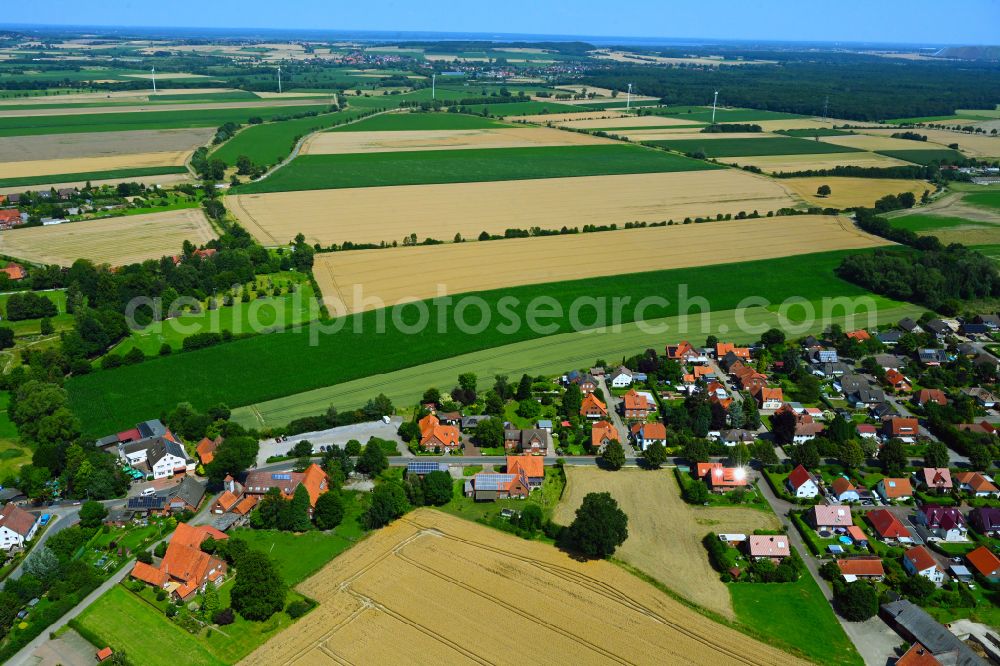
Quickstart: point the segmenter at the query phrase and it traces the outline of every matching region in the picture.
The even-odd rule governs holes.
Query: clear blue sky
[[[23,23],[74,25],[168,26],[241,28],[303,28],[357,30],[447,31],[655,37],[781,40],[983,44],[1000,44],[1000,0],[837,0],[822,2],[807,0],[683,0],[632,0],[624,2],[601,0],[356,0],[25,0],[5,2],[0,24]]]

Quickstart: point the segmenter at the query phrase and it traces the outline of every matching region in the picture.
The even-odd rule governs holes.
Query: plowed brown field
[[[703,664],[799,664],[795,658],[706,618],[607,561],[579,562],[547,544],[527,541],[429,509],[420,509],[384,528],[333,561],[298,588],[320,603],[314,611],[252,653],[243,664],[449,663],[492,664],[556,663]]]

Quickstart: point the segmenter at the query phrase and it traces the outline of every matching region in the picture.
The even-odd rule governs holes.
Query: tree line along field
[[[618,174],[708,170],[721,167],[681,156],[631,145],[606,145],[412,152],[300,156],[264,180],[234,188],[232,193],[241,194],[303,190],[511,180]]]
[[[797,114],[776,112],[754,109],[732,108],[717,108],[715,112],[715,123],[732,123],[777,120],[799,119],[807,117]],[[642,114],[680,118],[692,122],[712,123],[713,113],[711,107],[693,106],[669,106],[647,109],[643,110]]]
[[[818,154],[860,152],[860,149],[793,137],[762,137],[760,138],[718,138],[710,139],[660,140],[647,142],[654,145],[665,147],[685,153],[702,153],[708,158],[727,157],[737,157],[763,155]]]
[[[227,122],[246,123],[250,117],[259,117],[266,120],[274,117],[321,110],[323,105],[314,104],[297,106],[268,106],[215,109],[193,108],[189,110],[120,112],[116,113],[91,113],[79,115],[59,115],[43,116],[33,115],[0,117],[0,136],[9,136],[138,130],[173,129],[219,126]]]
[[[636,265],[653,271],[704,265],[701,248],[711,247],[713,261],[722,264],[748,259],[773,258],[833,250],[866,248],[890,244],[883,239],[859,232],[847,218],[817,215],[764,218],[536,238],[522,238],[491,242],[474,242],[319,254],[313,270],[327,306],[348,313],[400,302],[430,298],[443,289],[450,294],[509,288],[515,286],[574,280],[633,272]],[[629,257],[629,262],[620,264],[583,261],[579,258],[603,255]],[[484,271],[483,266],[519,266],[516,271]],[[357,287],[363,290],[365,300],[359,303],[351,296]],[[730,238],[740,238],[739,244],[726,244]]]
[[[745,311],[714,310],[710,321],[705,321],[697,314],[644,320],[655,329],[633,323],[625,324],[618,328],[560,334],[509,344],[396,370],[390,373],[361,378],[233,409],[232,419],[248,428],[281,427],[298,418],[321,414],[332,404],[343,410],[359,408],[375,395],[383,392],[396,404],[406,404],[429,386],[447,387],[453,385],[458,373],[473,372],[480,377],[558,374],[568,368],[585,367],[602,357],[628,357],[648,349],[662,347],[665,338],[682,337],[698,340],[725,330],[725,338],[737,344],[756,342],[760,335],[739,330],[742,321],[760,331],[784,326],[777,312],[770,308],[751,308]],[[878,310],[872,322],[878,325],[893,323],[905,317],[919,317],[923,309],[875,297]],[[867,319],[850,319],[836,314],[832,320],[849,330],[868,323]],[[802,335],[822,333],[826,324],[819,320],[814,326],[802,331]]]
[[[556,229],[635,222],[663,223],[673,219],[678,224],[685,219],[757,211],[763,215],[797,203],[782,182],[734,169],[706,171],[612,175],[489,182],[245,194],[226,197],[226,204],[240,222],[264,245],[280,245],[302,232],[310,243],[328,244],[345,242],[390,243],[416,233],[419,239],[453,240],[456,233],[467,239],[477,238],[482,231],[501,235],[514,224],[524,228]],[[557,130],[523,128],[527,132]],[[569,133],[570,137],[587,136]]]
[[[484,300],[494,325],[483,331],[462,332],[452,322],[444,333],[431,326],[409,335],[391,323],[378,333],[378,321],[387,321],[384,311],[371,311],[345,317],[340,331],[319,332],[313,345],[308,327],[252,337],[201,350],[148,360],[142,364],[71,377],[66,384],[72,409],[80,416],[87,436],[102,436],[126,423],[136,422],[184,400],[201,409],[223,402],[232,407],[252,404],[500,346],[572,330],[567,318],[553,320],[553,330],[535,332],[525,325],[525,309],[533,297],[554,296],[564,311],[577,298],[604,298],[609,308],[613,297],[628,296],[633,304],[652,294],[677,294],[680,284],[686,284],[690,297],[705,296],[714,311],[733,310],[747,295],[766,295],[773,303],[795,296],[812,301],[834,296],[861,297],[870,293],[835,277],[833,271],[845,255],[858,251],[838,251],[793,257],[624,275],[519,287],[476,293]],[[508,333],[496,327],[505,320],[496,305],[504,295],[518,300],[509,312],[523,324]],[[678,315],[676,297],[665,307],[652,306],[641,314],[645,320]],[[400,312],[400,322],[407,327],[419,318],[412,307]],[[629,323],[635,312],[624,310],[622,323]],[[467,315],[470,325],[480,320],[474,313]]]
[[[504,663],[528,644],[535,660],[583,663],[620,659],[629,663],[688,661],[695,663],[800,663],[796,658],[708,619],[608,562],[579,562],[548,545],[525,540],[430,509],[420,509],[382,529],[336,559],[297,589],[320,602],[317,608],[250,655],[246,664],[287,664],[293,661],[358,663],[369,660],[386,663],[404,661],[419,653],[422,660],[446,663],[477,658],[489,663]],[[395,640],[372,641],[372,635],[393,635]],[[469,564],[456,569],[456,560]]]

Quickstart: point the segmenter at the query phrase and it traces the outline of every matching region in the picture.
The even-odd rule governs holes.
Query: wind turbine
[[[632,83],[628,83],[627,96],[627,102],[626,109],[628,110],[630,107],[631,96],[633,84]]]
[[[432,99],[436,99],[436,73],[432,73]]]
[[[156,87],[155,70],[155,65],[151,70],[152,79],[153,91],[154,95],[157,91]]]
[[[712,119],[712,123],[714,126],[715,122],[718,93],[717,89],[714,93],[713,104]]]
[[[280,65],[278,65],[277,69],[278,87],[278,91],[280,95],[282,92],[281,74],[281,70]]]

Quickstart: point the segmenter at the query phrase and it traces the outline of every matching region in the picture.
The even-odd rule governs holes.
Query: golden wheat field
[[[555,229],[637,221],[656,222],[686,218],[757,210],[763,214],[795,203],[779,181],[736,170],[722,169],[706,171],[596,176],[507,181],[340,189],[226,196],[226,204],[248,230],[266,245],[284,244],[301,231],[310,243],[374,242],[399,242],[413,232],[419,237],[451,241],[458,232],[465,238],[475,238],[483,231],[501,234],[510,227]]]
[[[843,177],[805,177],[781,179],[781,183],[792,189],[795,193],[813,205],[843,209],[858,206],[871,206],[879,199],[887,195],[896,195],[906,192],[911,192],[919,199],[925,190],[934,190],[934,186],[925,181],[902,179],[878,179]],[[831,188],[831,194],[825,197],[816,196],[817,189],[824,184]]]
[[[252,665],[381,663],[418,664],[628,663],[633,664],[791,664],[800,662],[787,654],[702,616],[608,561],[576,561],[549,545],[520,538],[429,509],[420,509],[366,538],[298,587],[302,593],[320,602],[316,609],[250,654],[242,663]]]
[[[434,296],[630,273],[772,258],[832,250],[865,248],[888,244],[885,240],[859,232],[847,218],[832,216],[787,216],[569,235],[329,253],[317,255],[314,273],[328,307],[351,313]]]
[[[753,156],[745,157],[722,158],[720,161],[741,166],[755,166],[768,173],[794,172],[817,169],[826,169],[838,166],[884,167],[906,165],[910,163],[878,154],[865,152],[849,153],[788,155]]]
[[[762,121],[753,121],[753,124],[761,126],[762,130],[766,132],[772,132],[780,130],[801,129],[827,129],[833,127],[834,124],[843,124],[848,121],[827,120],[814,118],[792,118],[785,119]]]
[[[189,149],[159,152],[139,153],[86,157],[10,162],[0,162],[0,178],[13,178],[31,176],[41,176],[109,171],[134,168],[168,166],[182,166],[190,153]]]
[[[132,131],[35,135],[0,137],[0,154],[5,162],[39,162],[49,160],[62,160],[85,157],[90,158],[122,155],[185,151],[192,151],[197,147],[208,142],[215,133],[214,128],[191,128],[175,130],[142,130]],[[54,173],[70,173],[65,170]],[[97,169],[86,169],[83,171],[94,171]]]
[[[613,142],[609,140],[585,134],[542,127],[514,127],[506,128],[455,130],[387,131],[323,132],[314,135],[306,141],[300,154],[336,154],[369,152],[394,152],[440,150],[588,145]]]
[[[909,149],[917,149],[926,148],[931,149],[945,147],[957,143],[959,151],[971,157],[1000,157],[1000,137],[977,135],[938,129],[920,128],[912,131],[928,137],[928,143],[910,141],[906,141],[913,146]],[[878,135],[889,135],[902,130],[896,129],[873,129],[861,131],[867,134]]]
[[[0,253],[21,258],[34,263],[69,266],[78,258],[88,259],[96,263],[120,266],[180,253],[184,239],[200,245],[217,236],[200,209],[183,209],[174,211],[118,217],[48,226],[0,231]]]
[[[939,146],[907,139],[893,138],[891,136],[863,134],[845,135],[820,137],[820,141],[835,145],[855,148],[867,151],[887,151],[916,150],[928,148],[938,148]]]
[[[585,495],[592,492],[609,492],[629,517],[629,537],[616,553],[617,557],[641,570],[695,603],[730,618],[734,617],[728,590],[709,563],[702,541],[708,532],[749,534],[756,529],[776,529],[780,522],[773,514],[742,507],[694,507],[684,502],[672,470],[651,471],[635,469],[623,469],[613,474],[595,467],[566,467],[567,486],[553,516],[554,521],[563,525],[570,525]]]

